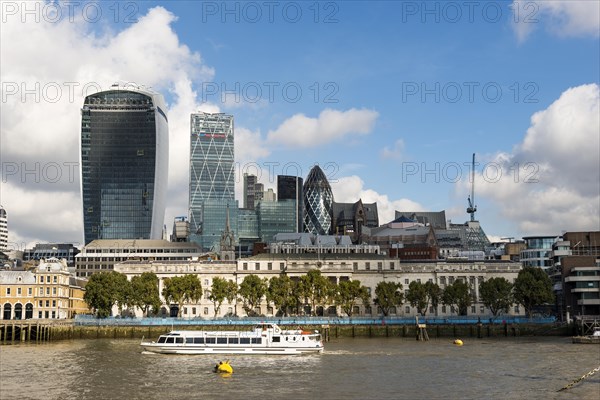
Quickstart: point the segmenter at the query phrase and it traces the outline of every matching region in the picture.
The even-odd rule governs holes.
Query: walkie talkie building
[[[164,99],[160,94],[144,88],[113,85],[111,89],[87,96],[81,111],[81,188],[83,208],[84,238],[86,244],[97,239],[161,239],[164,220],[168,172],[168,123]]]

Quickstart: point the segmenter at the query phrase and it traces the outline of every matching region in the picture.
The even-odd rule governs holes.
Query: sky
[[[170,145],[169,182],[165,223],[170,230],[174,217],[188,214],[190,114],[198,111],[231,113],[235,120],[236,195],[241,205],[242,173],[256,174],[266,187],[276,188],[276,174],[307,176],[311,167],[318,163],[330,181],[336,202],[377,202],[381,224],[392,221],[395,211],[444,211],[453,224],[468,221],[467,198],[471,192],[471,159],[476,154],[474,187],[477,218],[491,240],[600,229],[600,1],[247,1],[112,1],[79,1],[63,2],[1,1],[0,50],[0,203],[8,214],[10,249],[22,250],[38,243],[84,243],[80,186],[80,111],[86,94],[108,89],[114,82],[148,87],[164,95],[168,107]]]

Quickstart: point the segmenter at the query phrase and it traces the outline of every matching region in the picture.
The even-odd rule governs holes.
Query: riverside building
[[[109,90],[86,96],[81,113],[81,178],[85,245],[96,239],[161,239],[164,221],[168,171],[168,123],[164,98],[159,94],[144,88],[130,86],[122,87],[115,83]]]
[[[116,263],[123,262],[127,260],[152,261],[187,261],[209,256],[202,253],[198,245],[190,242],[171,242],[163,240],[95,240],[84,247],[81,252],[75,258],[76,275],[79,277],[88,277],[97,272],[106,272],[111,271]]]
[[[405,292],[412,281],[426,282],[430,281],[436,283],[443,289],[457,280],[461,280],[469,284],[474,301],[467,311],[468,316],[489,316],[491,312],[482,304],[479,292],[479,284],[485,280],[495,277],[503,277],[511,282],[515,280],[521,268],[520,264],[506,261],[472,261],[450,262],[442,260],[403,261],[395,260],[383,255],[371,253],[334,253],[328,254],[318,253],[278,253],[276,254],[261,254],[234,262],[212,261],[194,262],[128,261],[114,265],[114,270],[123,273],[130,279],[144,272],[154,272],[159,278],[159,292],[162,292],[164,278],[189,274],[197,275],[202,285],[204,295],[198,303],[184,303],[182,312],[183,318],[215,317],[214,304],[208,298],[213,279],[218,277],[241,284],[246,276],[253,274],[263,278],[269,279],[285,273],[292,279],[298,279],[309,271],[318,268],[325,277],[335,283],[347,280],[357,280],[367,287],[371,295],[371,300],[367,305],[359,301],[354,308],[353,316],[379,317],[381,313],[374,302],[376,285],[381,281],[401,283]],[[225,300],[217,317],[232,315],[245,316],[241,302],[229,303]],[[418,311],[407,302],[393,309],[390,316],[403,317],[415,317]],[[430,307],[426,316],[456,316],[456,311],[451,307],[440,304],[436,309]],[[343,312],[333,304],[318,305],[317,315],[342,316]],[[272,305],[264,301],[255,311],[262,315],[271,316],[276,313]],[[177,305],[163,304],[163,313],[173,315]],[[516,305],[510,309],[509,315],[524,315],[524,310]],[[141,316],[141,312],[136,310],[137,314]]]
[[[65,259],[50,258],[42,261],[37,267],[30,271],[16,270],[0,271],[0,318],[4,320],[39,319],[65,319],[72,318],[76,314],[83,314],[91,312],[83,299],[85,280],[75,278],[69,273],[67,264]]]

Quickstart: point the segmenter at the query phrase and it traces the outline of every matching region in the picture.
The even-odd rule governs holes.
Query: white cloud
[[[548,108],[533,115],[530,126],[523,140],[510,154],[504,153],[498,154],[477,173],[475,185],[478,198],[484,197],[492,201],[503,216],[519,226],[520,231],[525,235],[545,234],[560,234],[562,230],[600,230],[600,110],[600,88],[596,83],[568,89]],[[469,183],[464,180],[459,183],[458,190],[464,193],[468,191]]]
[[[409,199],[390,200],[388,196],[379,193],[371,189],[364,188],[364,181],[356,175],[346,177],[342,177],[331,184],[335,202],[343,202],[352,203],[362,199],[363,203],[371,203],[376,202],[377,204],[379,219],[379,223],[382,224],[392,221],[394,219],[396,210],[424,211],[424,208],[420,204]]]
[[[535,2],[526,2],[518,0],[514,0],[511,6],[512,14],[512,26],[520,42],[524,41],[534,29],[543,24],[547,30],[559,36],[589,36],[596,37],[600,36],[600,2],[593,0],[558,0]]]
[[[273,131],[268,131],[267,140],[293,147],[312,147],[317,146],[341,139],[350,135],[367,135],[372,131],[376,120],[379,114],[373,110],[352,108],[352,109],[345,111],[326,109],[321,112],[318,118],[312,118],[308,117],[303,114],[297,114],[284,121],[278,128]]]
[[[405,146],[403,139],[398,139],[393,145],[392,147],[386,145],[381,152],[381,156],[385,159],[393,159],[398,160],[402,159],[404,154]]]
[[[23,24],[18,17],[8,18],[2,27],[1,44],[2,117],[0,122],[3,177],[0,189],[0,199],[9,214],[10,238],[29,243],[33,241],[82,241],[82,218],[79,188],[79,150],[80,110],[86,93],[82,89],[86,86],[106,90],[114,81],[133,82],[145,85],[170,96],[173,100],[168,106],[170,144],[169,199],[166,221],[172,221],[173,215],[187,215],[187,202],[189,138],[189,114],[196,110],[219,111],[218,106],[198,103],[193,86],[199,82],[213,78],[214,71],[204,65],[200,56],[181,43],[172,26],[177,17],[161,7],[154,7],[120,32],[98,31],[102,24],[89,24],[79,19],[51,23],[27,18]],[[53,179],[54,175],[44,174],[44,167],[60,165],[61,179]],[[72,164],[76,163],[74,179],[68,179]],[[23,89],[35,91],[22,98]],[[16,165],[18,171],[6,171]],[[37,227],[32,226],[31,221],[36,221]]]

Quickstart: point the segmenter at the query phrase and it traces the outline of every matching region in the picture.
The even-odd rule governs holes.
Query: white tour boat
[[[160,336],[156,342],[141,342],[141,346],[147,351],[155,353],[168,354],[287,354],[320,353],[324,350],[321,334],[317,331],[305,331],[300,329],[292,330],[284,330],[274,323],[259,323],[250,331],[212,331],[190,330],[176,330]]]

